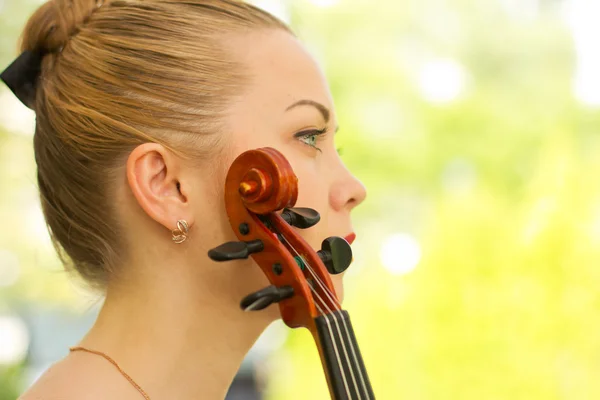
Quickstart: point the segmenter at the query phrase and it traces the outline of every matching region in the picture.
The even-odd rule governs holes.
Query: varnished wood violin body
[[[321,251],[314,251],[291,227],[307,228],[320,221],[317,211],[304,208],[294,208],[298,194],[298,180],[289,163],[280,152],[272,148],[263,148],[242,153],[232,164],[227,175],[225,187],[225,200],[227,213],[232,227],[240,241],[226,243],[210,251],[208,256],[217,261],[224,261],[252,257],[270,281],[271,286],[249,295],[240,304],[245,311],[259,310],[278,302],[282,319],[291,328],[305,327],[311,332],[319,352],[332,399],[375,399],[348,313],[342,309],[329,274],[341,272],[349,266],[352,258],[351,248],[343,238],[333,237],[325,239]]]

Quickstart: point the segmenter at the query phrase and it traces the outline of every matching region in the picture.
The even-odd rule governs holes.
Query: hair
[[[291,33],[285,24],[266,12],[242,1],[228,0],[124,0],[99,2],[95,0],[50,0],[39,8],[28,21],[21,40],[21,50],[45,52],[33,107],[36,113],[34,148],[42,210],[56,251],[68,271],[75,271],[92,287],[103,289],[126,255],[122,237],[124,227],[119,224],[114,200],[116,181],[128,155],[138,144],[155,141],[184,156],[205,159],[216,152],[221,144],[222,121],[228,106],[248,81],[243,67],[225,45],[226,36],[261,29],[282,29]]]

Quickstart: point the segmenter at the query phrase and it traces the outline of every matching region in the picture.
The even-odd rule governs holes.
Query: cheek
[[[308,229],[299,231],[303,237],[307,240],[312,247],[316,249],[320,249],[321,243],[326,237],[331,236],[329,226],[329,216],[328,191],[323,180],[319,178],[318,174],[311,173],[307,168],[297,173],[299,179],[297,207],[307,207],[316,210],[320,215],[320,222],[316,225]]]
[[[328,212],[328,189],[327,182],[324,176],[324,171],[320,168],[317,160],[309,159],[307,160],[300,160],[300,162],[294,162],[292,159],[290,162],[298,179],[298,196],[297,205],[301,207],[310,207],[315,209],[320,213],[322,217]]]

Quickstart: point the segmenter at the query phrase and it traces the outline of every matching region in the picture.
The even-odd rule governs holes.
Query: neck
[[[204,277],[178,277],[171,273],[168,280],[163,278],[146,284],[128,285],[127,290],[108,290],[105,301],[95,325],[80,344],[85,347],[104,352],[115,360],[152,399],[224,398],[229,387],[245,356],[256,340],[272,320],[263,315],[242,312],[238,306],[239,294],[230,295],[232,282],[224,282],[208,285],[201,282],[211,282]],[[226,283],[230,285],[229,294],[225,287]]]

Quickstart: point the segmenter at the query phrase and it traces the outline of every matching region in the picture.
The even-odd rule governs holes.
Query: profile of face
[[[339,156],[334,139],[338,126],[332,97],[324,76],[316,62],[295,37],[281,30],[264,30],[241,36],[236,36],[227,42],[231,51],[246,67],[251,79],[244,91],[230,106],[226,117],[224,137],[225,149],[209,173],[196,165],[180,163],[172,158],[156,159],[149,157],[155,148],[142,146],[133,152],[128,161],[129,182],[139,181],[143,185],[161,187],[173,189],[173,180],[177,179],[185,206],[179,204],[167,209],[184,215],[191,226],[186,253],[196,260],[207,260],[215,270],[232,272],[228,277],[215,279],[215,290],[230,292],[236,302],[244,295],[268,285],[266,278],[252,260],[236,261],[226,265],[214,263],[207,259],[206,250],[228,241],[237,240],[228,221],[223,202],[223,188],[228,167],[238,155],[250,149],[272,147],[280,151],[288,160],[298,178],[298,199],[295,206],[313,208],[321,214],[321,221],[312,228],[297,231],[315,250],[320,249],[322,240],[330,236],[345,237],[353,233],[350,212],[366,198],[365,187],[347,170]],[[156,213],[146,195],[140,194],[133,188],[139,203],[151,214]],[[343,297],[342,274],[331,276],[338,296]],[[172,226],[176,218],[174,214],[164,221]],[[179,178],[167,179],[178,174]],[[169,170],[178,171],[170,175]]]

